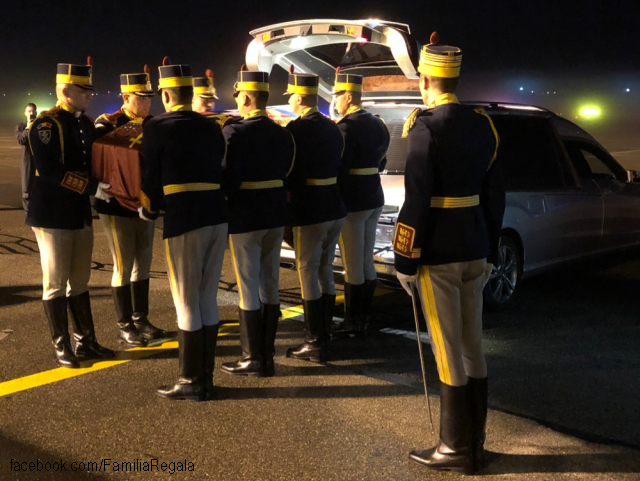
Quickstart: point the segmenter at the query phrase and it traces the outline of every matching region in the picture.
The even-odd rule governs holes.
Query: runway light
[[[626,88],[626,92],[630,92],[630,88]]]
[[[586,119],[592,119],[600,116],[601,114],[601,110],[599,107],[593,106],[586,106],[581,108],[579,112],[580,116]]]
[[[519,90],[522,91],[523,91],[523,87],[520,87]]]
[[[533,89],[531,92],[532,93],[534,93]]]

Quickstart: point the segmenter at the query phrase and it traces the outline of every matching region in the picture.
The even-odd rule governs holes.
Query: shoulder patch
[[[48,129],[52,128],[52,124],[48,122],[43,122],[39,124],[37,128],[39,131],[39,129],[48,128]]]
[[[38,131],[38,135],[41,142],[47,146],[51,139],[51,130],[52,129],[48,128],[47,129],[41,130]],[[38,130],[40,127],[39,125]]]
[[[402,138],[407,138],[411,129],[412,129],[416,122],[418,115],[422,112],[422,108],[415,108],[409,115],[405,121],[403,127]]]
[[[405,257],[413,259],[417,259],[421,257],[421,248],[415,249],[414,246],[415,235],[416,233],[414,228],[402,223],[398,223],[395,232],[393,246],[394,252]]]

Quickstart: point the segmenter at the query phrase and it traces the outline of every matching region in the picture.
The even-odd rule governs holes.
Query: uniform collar
[[[262,109],[255,109],[250,111],[242,117],[244,118],[242,119],[247,119],[257,117],[268,117],[268,115],[266,111]]]
[[[303,118],[314,113],[318,113],[319,111],[320,110],[316,107],[306,107],[301,113],[299,117]]]
[[[83,115],[84,111],[78,111],[73,108],[67,104],[60,101],[57,101],[55,106],[60,109],[64,110],[72,114],[77,118],[78,118]]]
[[[427,107],[432,108],[445,104],[454,103],[458,104],[460,103],[455,93],[444,93],[435,98],[433,102]]]
[[[192,109],[191,105],[177,104],[170,108],[170,112],[181,111],[191,111]]]
[[[357,112],[363,110],[362,106],[360,105],[351,105],[347,110],[344,115],[344,117]]]

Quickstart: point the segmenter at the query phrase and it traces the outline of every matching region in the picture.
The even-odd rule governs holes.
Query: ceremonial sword
[[[420,360],[424,390],[431,428],[431,432],[434,433],[431,407],[427,389],[426,370],[420,334],[420,329],[417,305],[416,299],[417,293],[415,287],[415,281],[410,284],[411,286],[412,296],[411,294],[414,317],[416,328],[416,332],[419,351]]]

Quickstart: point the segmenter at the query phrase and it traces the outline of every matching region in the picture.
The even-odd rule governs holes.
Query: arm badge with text
[[[414,249],[415,229],[402,223],[398,223],[396,227],[393,244],[394,252],[405,257],[413,259],[421,258],[421,249]]]

